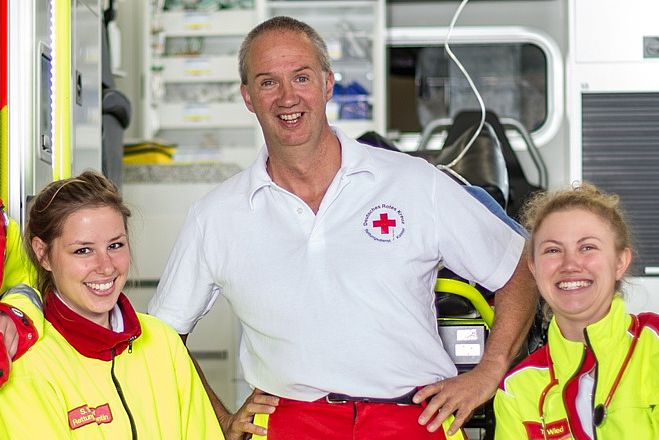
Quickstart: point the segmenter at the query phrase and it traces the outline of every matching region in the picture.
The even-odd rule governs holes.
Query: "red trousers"
[[[282,398],[273,414],[269,415],[257,414],[254,423],[267,428],[269,433],[266,437],[254,436],[253,440],[402,440],[446,440],[447,436],[442,428],[431,434],[417,421],[423,409],[420,405],[401,406],[389,403],[364,403],[360,402],[328,403],[323,399],[312,402],[304,402]],[[458,433],[450,439],[466,439],[463,433]],[[443,428],[448,429],[451,423],[445,422]]]

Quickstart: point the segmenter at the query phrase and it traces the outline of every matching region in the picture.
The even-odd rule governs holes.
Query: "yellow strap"
[[[254,419],[253,424],[267,429],[268,425],[269,418],[269,414],[266,414],[258,413],[254,415]],[[254,434],[252,437],[252,440],[267,440],[267,435],[265,436],[258,435]]]
[[[446,440],[467,440],[467,438],[464,434],[463,430],[459,429],[455,434],[451,435],[448,434],[448,430],[455,419],[454,415],[449,415],[449,417],[445,419],[442,424],[442,428],[443,428],[446,435]]]
[[[438,278],[436,282],[435,289],[436,292],[440,292],[459,295],[469,300],[474,306],[481,316],[486,325],[491,329],[494,319],[494,312],[481,293],[476,288],[465,282],[457,280],[442,278]]]

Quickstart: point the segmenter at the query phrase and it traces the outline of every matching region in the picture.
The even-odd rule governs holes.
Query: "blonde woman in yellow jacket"
[[[208,398],[185,347],[177,334],[165,324],[152,317],[136,313],[122,291],[127,278],[130,258],[127,225],[129,213],[113,184],[96,172],[86,172],[77,177],[49,184],[33,201],[26,229],[26,242],[31,245],[28,251],[37,268],[40,289],[44,294],[44,329],[41,339],[15,363],[8,381],[0,390],[0,438],[23,439],[224,439]]]
[[[531,355],[506,375],[495,396],[496,439],[574,439],[581,440],[604,439],[659,439],[659,316],[653,313],[643,313],[637,316],[628,314],[623,301],[617,293],[631,261],[630,235],[615,196],[604,194],[591,185],[584,185],[538,196],[527,206],[525,223],[531,234],[529,258],[529,266],[536,279],[540,292],[553,313],[548,333],[548,344]]]

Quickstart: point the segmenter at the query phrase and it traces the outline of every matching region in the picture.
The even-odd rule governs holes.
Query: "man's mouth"
[[[296,122],[302,115],[301,111],[296,113],[286,114],[279,115],[279,118],[284,121],[289,123],[294,122]]]

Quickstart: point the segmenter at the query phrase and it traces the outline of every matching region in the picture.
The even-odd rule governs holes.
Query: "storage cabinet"
[[[259,21],[254,1],[232,2],[231,8],[208,10],[187,10],[181,5],[170,7],[174,2],[148,2],[147,11],[150,44],[146,45],[145,64],[144,137],[162,139],[177,146],[174,159],[180,161],[212,160],[237,163],[243,168],[251,163],[262,140],[255,116],[246,109],[240,96],[237,54],[242,38]]]

